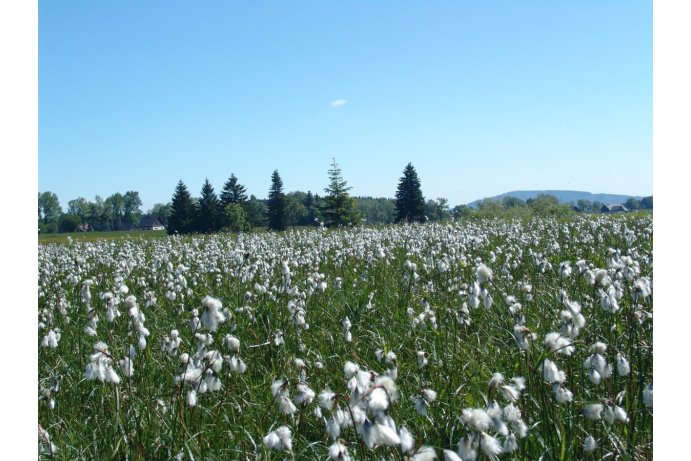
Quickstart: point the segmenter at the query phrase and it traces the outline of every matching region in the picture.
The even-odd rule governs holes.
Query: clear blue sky
[[[541,1],[352,1],[348,2],[222,1],[104,1],[39,1],[38,191],[54,191],[66,210],[68,201],[81,196],[90,200],[129,190],[139,191],[144,211],[157,202],[168,202],[180,178],[196,197],[207,176],[218,193],[232,172],[257,197],[266,198],[273,169],[279,170],[286,192],[297,190],[323,193],[332,157],[336,159],[354,195],[393,196],[406,163],[414,163],[426,198],[445,197],[454,205],[516,189],[569,189],[645,196],[652,194],[652,2],[627,0]]]

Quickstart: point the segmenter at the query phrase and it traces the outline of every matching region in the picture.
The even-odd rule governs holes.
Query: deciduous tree
[[[137,226],[140,221],[142,213],[141,206],[142,206],[142,202],[137,191],[127,191],[123,197],[123,222],[126,226],[131,227]]]
[[[38,194],[38,208],[39,220],[44,224],[54,223],[57,225],[59,218],[62,213],[62,210],[57,195],[49,191]]]

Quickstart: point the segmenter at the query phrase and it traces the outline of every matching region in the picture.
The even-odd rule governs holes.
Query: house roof
[[[628,210],[624,205],[620,204],[607,204],[603,205],[602,209],[608,211],[628,211]]]
[[[163,225],[160,220],[158,216],[146,216],[141,219],[138,227],[146,227],[161,226]]]

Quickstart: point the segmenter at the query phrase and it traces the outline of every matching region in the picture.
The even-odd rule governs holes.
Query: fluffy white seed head
[[[583,413],[586,418],[593,420],[597,420],[601,419],[604,408],[603,405],[598,403],[599,404],[594,404],[586,405],[583,409]]]

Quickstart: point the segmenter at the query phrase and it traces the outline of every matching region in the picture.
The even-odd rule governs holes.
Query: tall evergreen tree
[[[232,173],[230,177],[226,182],[220,196],[221,201],[224,206],[233,203],[242,203],[248,200],[245,186],[238,183],[238,178]]]
[[[400,180],[396,194],[396,213],[395,222],[425,222],[425,201],[421,189],[420,181],[414,168],[410,162],[403,171],[403,176]]]
[[[245,208],[248,199],[245,186],[238,183],[237,177],[232,173],[230,177],[226,182],[220,196],[221,209],[220,222],[220,227],[223,228],[230,227],[237,228],[237,219],[239,211],[237,207],[229,207],[229,205],[240,205],[241,208]],[[231,227],[231,221],[234,223]]]
[[[286,205],[286,199],[284,194],[282,181],[277,170],[274,170],[272,177],[272,184],[269,192],[268,203],[268,227],[272,230],[285,230],[287,226]]]
[[[322,212],[324,219],[326,225],[330,227],[342,225],[357,224],[359,223],[361,216],[354,199],[347,192],[352,188],[347,186],[347,182],[342,177],[341,170],[333,158],[332,167],[328,172],[330,181],[329,187],[324,189],[326,194],[322,208]]]
[[[196,208],[196,230],[204,233],[215,232],[219,229],[220,207],[220,203],[214,190],[207,177],[201,191],[201,196]]]
[[[177,233],[181,234],[190,233],[194,230],[195,207],[194,202],[185,184],[180,180],[177,185],[171,201],[171,213],[168,220],[167,232],[171,234]]]

